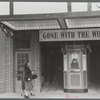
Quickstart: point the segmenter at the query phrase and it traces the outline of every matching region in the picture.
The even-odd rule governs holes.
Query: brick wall
[[[6,92],[6,86],[5,73],[5,49],[6,51],[5,45],[6,41],[5,43],[5,36],[4,31],[3,33],[0,27],[0,93],[2,93]]]
[[[40,62],[41,64],[40,57],[41,57],[40,52],[40,46],[39,39],[39,35],[38,31],[34,31],[32,35],[32,43],[31,41],[32,53],[31,51],[32,55],[31,57],[33,58],[31,58],[32,66],[32,70],[38,75],[37,79],[33,80],[33,84],[35,92],[38,93],[40,92],[41,86],[41,68],[40,64],[41,66]]]
[[[13,72],[14,74],[13,70],[14,72],[13,67],[13,40],[9,38],[7,38],[4,32],[0,29],[0,56],[1,54],[0,59],[0,93],[11,92],[13,92],[14,87],[12,86],[14,85],[13,82],[14,82],[13,79],[14,79],[13,76],[14,78]],[[32,66],[31,66],[33,71],[38,75],[38,78],[34,80],[33,81],[34,89],[36,93],[39,93],[41,88],[41,69],[40,62],[41,64],[40,57],[41,57],[40,52],[39,34],[38,31],[33,31],[32,34],[31,49],[31,60]]]
[[[6,92],[13,92],[13,40],[9,38],[6,37],[6,46],[5,44],[6,48],[6,52],[5,55],[6,53],[5,64],[5,70],[6,78],[5,76],[6,82]]]
[[[11,39],[6,37],[5,33],[1,30],[1,29],[0,27],[0,93],[11,92],[13,92],[13,40]]]

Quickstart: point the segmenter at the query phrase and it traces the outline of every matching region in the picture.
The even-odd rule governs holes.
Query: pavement
[[[67,99],[71,98],[78,99],[92,99],[90,98],[95,99],[100,99],[100,93],[37,93],[39,94],[35,94],[35,96],[30,96],[30,98],[43,99],[49,98],[56,99],[54,98],[59,99],[66,99],[67,97]],[[2,93],[1,95],[0,93],[0,98],[16,98],[14,99],[18,98],[21,99],[19,98],[24,98],[23,95],[22,97],[20,93]]]

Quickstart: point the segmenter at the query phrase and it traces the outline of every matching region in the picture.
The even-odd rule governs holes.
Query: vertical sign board
[[[74,41],[89,40],[100,40],[100,28],[97,28],[93,29],[75,29],[61,30],[40,30],[39,33],[39,40],[40,42],[51,41]]]
[[[64,71],[67,71],[67,66],[68,68],[67,63],[67,55],[62,56],[64,57]]]
[[[87,67],[86,64],[87,66],[86,61],[86,54],[84,54],[82,55],[83,63],[83,70],[84,70],[88,69],[85,67]]]

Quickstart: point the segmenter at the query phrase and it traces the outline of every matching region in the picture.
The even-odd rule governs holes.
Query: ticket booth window
[[[71,69],[79,69],[79,64],[77,60],[78,59],[73,59],[71,65]]]
[[[72,55],[71,59],[72,57],[71,64],[71,68],[69,69],[79,69],[79,66],[78,55],[76,52],[72,53],[71,57]]]

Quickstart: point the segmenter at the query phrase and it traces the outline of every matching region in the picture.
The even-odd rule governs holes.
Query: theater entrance
[[[63,91],[63,54],[61,53],[61,49],[60,42],[44,42],[46,43],[41,43],[41,47],[42,61],[42,69],[41,67],[42,73],[42,85],[44,85],[45,91],[47,87],[48,89],[46,90],[50,91],[52,87],[52,91],[56,91],[59,90]]]
[[[73,93],[80,92],[87,92],[88,90],[88,83],[87,76],[88,78],[87,71],[87,67],[88,57],[87,59],[88,52],[87,47],[89,47],[87,42],[85,45],[83,42],[44,42],[42,43],[41,44],[41,48],[42,66],[41,70],[42,78],[42,87],[45,87],[45,91],[47,88],[47,91],[46,92],[52,89],[52,91],[55,91],[60,89],[60,92],[75,92]],[[74,65],[74,60],[77,61]],[[73,71],[71,67],[75,67],[73,69]],[[73,65],[72,63],[73,61]],[[79,68],[76,68],[77,67]]]

